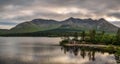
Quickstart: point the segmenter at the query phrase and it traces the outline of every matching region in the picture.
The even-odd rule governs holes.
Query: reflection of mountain
[[[89,57],[89,60],[95,61],[96,58],[95,57],[96,52],[103,53],[103,54],[107,52],[110,54],[114,54],[114,51],[103,50],[103,49],[98,48],[86,47],[82,46],[80,47],[72,46],[68,47],[70,46],[64,46],[60,49],[63,50],[65,54],[67,53],[74,54],[76,56],[80,56],[84,59],[86,56]],[[116,55],[116,57],[117,57],[117,56]]]

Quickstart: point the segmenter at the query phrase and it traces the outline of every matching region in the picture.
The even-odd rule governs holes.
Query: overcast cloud
[[[86,18],[91,18],[95,19],[104,18],[109,21],[120,21],[120,0],[0,0],[0,28],[6,28],[5,26],[7,26],[7,28],[11,28],[12,27],[19,23],[26,21],[29,21],[36,18],[54,19],[57,20],[63,20],[69,17]]]

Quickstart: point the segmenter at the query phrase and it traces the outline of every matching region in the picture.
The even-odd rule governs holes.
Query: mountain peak
[[[46,19],[33,19],[32,21],[36,22],[39,21],[44,21]]]
[[[69,19],[76,19],[74,17],[70,17]]]
[[[89,18],[88,19],[84,19],[82,20],[91,21],[95,21],[93,19]]]
[[[65,20],[75,20],[77,18],[71,17],[67,19]]]
[[[99,21],[107,21],[103,18],[100,18]]]

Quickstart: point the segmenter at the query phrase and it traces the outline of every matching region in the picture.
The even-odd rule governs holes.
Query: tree
[[[120,45],[120,28],[119,28],[116,35],[116,39],[117,43],[116,44]]]
[[[105,32],[106,31],[102,31],[101,36],[104,36]]]
[[[69,39],[69,34],[68,33],[64,33],[64,39],[69,40],[70,38]]]
[[[98,36],[99,38],[99,42],[103,43],[103,41],[102,41],[105,35],[105,31],[102,31],[100,35]]]
[[[82,31],[81,36],[81,41],[85,41],[85,31]]]
[[[77,42],[78,38],[79,37],[77,32],[75,32],[74,35],[74,40],[76,40]]]
[[[94,43],[95,41],[96,31],[94,30],[90,30],[90,41]]]

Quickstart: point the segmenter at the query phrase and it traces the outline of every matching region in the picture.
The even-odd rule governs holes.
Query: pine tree
[[[120,44],[120,28],[119,28],[116,35],[117,44]]]
[[[92,42],[96,41],[95,40],[96,31],[95,30],[91,30],[90,33],[90,41]]]
[[[78,40],[78,33],[76,31],[74,34],[74,40]]]
[[[81,40],[84,41],[85,41],[85,31],[82,31],[81,36]]]
[[[105,32],[106,31],[102,31],[101,35],[104,36]]]

